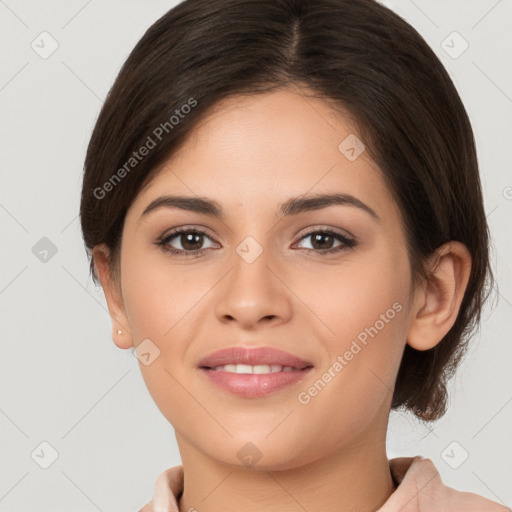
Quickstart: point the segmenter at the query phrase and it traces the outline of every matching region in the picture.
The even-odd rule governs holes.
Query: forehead
[[[392,199],[378,168],[360,144],[364,144],[349,117],[334,109],[324,100],[314,96],[311,92],[296,89],[276,91],[254,95],[231,96],[217,103],[191,132],[182,146],[163,165],[139,194],[132,208],[139,216],[150,201],[164,193],[195,195],[210,197],[229,209],[229,205],[244,203],[249,208],[260,210],[273,207],[288,197],[312,193],[345,193],[364,199],[365,204],[371,203],[378,209],[387,208]],[[362,151],[357,158],[345,151],[355,144],[356,151]]]

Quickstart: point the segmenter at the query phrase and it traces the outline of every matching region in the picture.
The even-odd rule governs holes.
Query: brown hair
[[[473,262],[469,281],[456,322],[443,340],[430,350],[418,351],[406,344],[395,387],[391,408],[407,408],[424,421],[434,421],[446,412],[448,384],[480,319],[481,310],[493,280],[489,264],[488,231],[483,203],[474,137],[468,116],[454,85],[440,61],[417,31],[395,13],[373,0],[186,0],[167,12],[149,28],[128,57],[109,92],[92,133],[85,160],[80,216],[85,245],[90,258],[92,247],[104,242],[111,250],[111,267],[115,276],[119,276],[120,243],[126,212],[138,193],[217,101],[235,94],[256,94],[291,85],[306,87],[351,115],[370,156],[380,168],[402,213],[414,283],[425,279],[424,263],[440,245],[453,239],[462,242],[469,248]],[[149,144],[150,137],[156,144],[142,159],[130,160],[141,147]],[[92,257],[89,265],[94,282],[98,283]],[[155,132],[159,126],[162,136],[158,141]]]

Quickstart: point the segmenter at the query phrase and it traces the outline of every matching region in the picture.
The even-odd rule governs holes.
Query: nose
[[[242,329],[251,330],[257,328],[259,324],[280,324],[288,321],[291,315],[292,306],[291,301],[292,293],[285,282],[282,264],[273,259],[269,251],[265,250],[253,261],[249,258],[245,258],[235,251],[230,262],[232,267],[219,285],[216,293],[218,297],[215,308],[217,317],[223,323],[237,323]]]

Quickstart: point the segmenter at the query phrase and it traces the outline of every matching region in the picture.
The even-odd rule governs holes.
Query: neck
[[[198,451],[176,432],[183,464],[185,479],[183,492],[179,501],[180,512],[192,511],[211,512],[229,512],[243,510],[247,512],[261,512],[270,510],[340,512],[375,512],[384,504],[395,490],[385,449],[385,441],[379,435],[379,443],[361,437],[353,446],[334,450],[311,462],[286,470],[267,470],[238,467],[221,463]]]

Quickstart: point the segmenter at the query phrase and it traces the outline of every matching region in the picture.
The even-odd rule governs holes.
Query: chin
[[[211,440],[218,448],[211,452],[212,445],[205,447],[204,453],[216,460],[239,470],[244,469],[252,471],[275,471],[292,469],[310,462],[316,458],[313,453],[319,453],[312,444],[305,442],[303,437],[292,438],[284,431],[284,440],[278,436],[272,439],[273,433],[266,437],[271,430],[256,433],[252,431],[250,435],[238,435],[228,440],[223,435],[223,439]],[[309,451],[309,457],[306,449]]]

